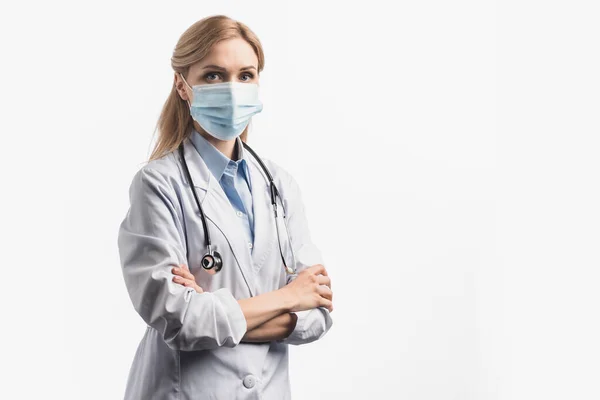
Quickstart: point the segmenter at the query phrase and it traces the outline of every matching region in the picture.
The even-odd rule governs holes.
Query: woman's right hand
[[[331,281],[324,266],[320,264],[316,264],[301,271],[295,279],[281,289],[286,296],[286,301],[291,305],[289,311],[292,312],[307,310],[321,306],[325,307],[331,312],[333,311]]]

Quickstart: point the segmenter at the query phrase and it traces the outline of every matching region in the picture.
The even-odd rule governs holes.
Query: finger
[[[174,267],[172,270],[173,274],[180,276],[186,279],[195,280],[195,278],[193,274],[188,270],[180,268]]]
[[[331,288],[331,280],[328,276],[324,275],[320,275],[318,276],[317,277],[317,282],[322,285],[325,285]]]
[[[190,271],[189,270],[189,269],[187,265],[185,264],[180,264],[180,268],[186,270]]]
[[[191,287],[193,288],[197,285],[194,280],[185,279],[179,276],[175,276],[173,279],[174,282],[182,285],[187,287]]]
[[[184,285],[188,280],[178,275],[176,275],[172,278],[173,282]]]
[[[325,268],[322,264],[316,264],[308,268],[312,273],[317,274],[328,275],[328,274]]]
[[[177,275],[173,277],[173,281],[184,286],[194,288],[196,292],[200,293],[204,293],[204,291],[194,280],[182,278],[181,276]]]
[[[320,305],[321,306],[327,308],[331,313],[333,310],[333,305],[332,301],[328,300],[324,298],[321,298]]]
[[[325,298],[331,301],[332,301],[333,292],[326,286],[319,286],[317,289],[317,291],[321,297]]]
[[[189,279],[195,281],[195,276],[188,270],[183,270],[182,273],[183,271],[182,277],[186,278],[184,279]]]

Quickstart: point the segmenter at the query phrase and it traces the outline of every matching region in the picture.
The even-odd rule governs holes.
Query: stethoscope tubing
[[[258,162],[268,179],[270,187],[271,202],[274,212],[275,221],[279,251],[287,273],[295,274],[296,260],[287,223],[287,212],[282,198],[278,190],[268,169],[262,160],[248,144],[242,141],[244,148],[248,150]],[[205,244],[209,253],[204,257],[213,256],[212,246],[206,217],[198,197],[184,154],[183,141],[178,148],[184,170],[201,217],[205,239]],[[277,220],[278,215],[276,197],[279,197],[283,212],[284,223],[292,257],[293,267],[289,267],[285,261],[283,253]],[[189,260],[189,252],[186,248],[186,252]]]

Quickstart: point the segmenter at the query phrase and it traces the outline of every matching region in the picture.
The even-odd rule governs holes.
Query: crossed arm
[[[284,339],[289,336],[294,329],[296,325],[298,317],[294,312],[285,312],[273,318],[252,329],[248,330],[241,340],[243,342],[266,342]],[[201,287],[197,285],[194,275],[189,270],[186,264],[181,264],[179,268],[173,268],[172,271],[174,275],[173,281],[188,287],[192,287],[199,293],[205,292]]]
[[[249,342],[267,342],[275,340],[280,340],[286,338],[294,330],[297,320],[297,315],[292,312],[285,312],[271,319],[255,328],[250,330],[243,336],[242,341]]]

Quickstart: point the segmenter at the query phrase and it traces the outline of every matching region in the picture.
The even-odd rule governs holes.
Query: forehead
[[[251,66],[258,68],[258,59],[251,45],[241,38],[235,38],[222,41],[213,46],[209,54],[202,60],[190,67],[190,70],[197,70],[201,69],[206,65],[217,65],[232,71],[238,70],[244,67]]]

